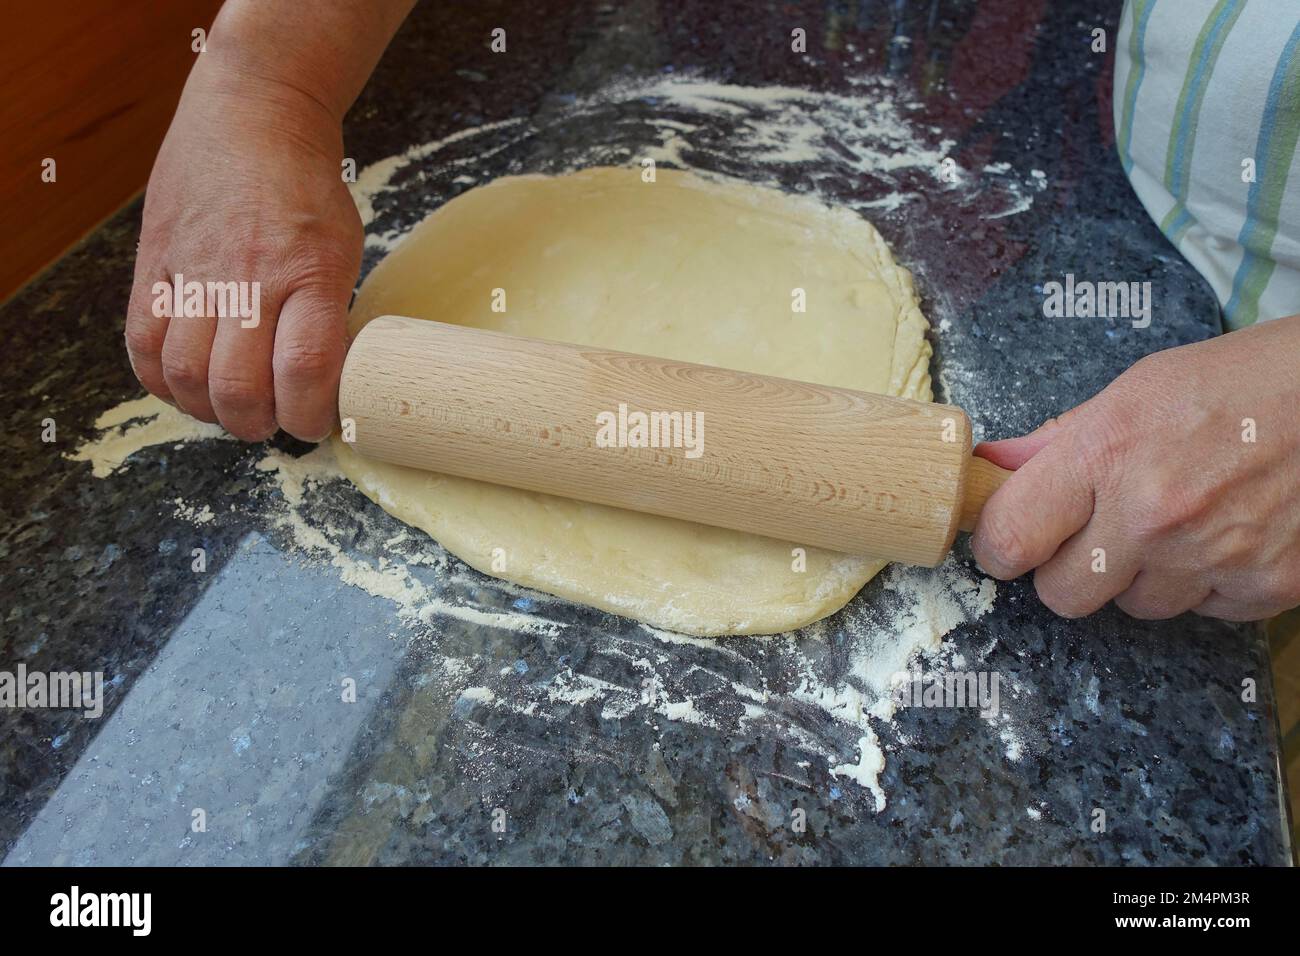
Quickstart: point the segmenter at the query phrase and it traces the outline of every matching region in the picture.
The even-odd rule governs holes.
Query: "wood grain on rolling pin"
[[[399,464],[775,537],[806,545],[933,566],[942,560],[955,537],[970,446],[970,423],[961,409],[782,379],[385,315],[368,323],[351,346],[340,390],[340,418],[355,421],[357,452]],[[703,455],[692,460],[679,448],[601,448],[596,441],[598,413],[615,412],[621,402],[636,412],[704,412]],[[951,419],[955,440],[943,441],[945,421]]]

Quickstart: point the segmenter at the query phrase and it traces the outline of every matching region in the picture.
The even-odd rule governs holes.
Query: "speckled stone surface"
[[[879,731],[887,754],[884,809],[778,738],[637,714],[611,718],[573,703],[529,717],[444,688],[433,676],[448,657],[472,663],[468,684],[490,684],[498,695],[569,669],[615,685],[638,685],[637,656],[665,657],[669,688],[708,694],[710,681],[790,685],[760,638],[667,646],[630,621],[555,601],[545,610],[569,626],[543,638],[446,619],[410,636],[391,608],[293,553],[262,517],[267,479],[252,466],[266,450],[222,442],[148,449],[106,481],[60,455],[86,437],[98,412],[138,393],[119,342],[140,212],[135,203],[0,310],[8,351],[1,371],[6,469],[0,480],[1,669],[103,670],[109,690],[103,719],[57,710],[0,711],[0,847],[7,863],[1109,863],[1284,864],[1290,859],[1267,650],[1259,631],[1186,616],[1163,624],[1134,622],[1109,609],[1083,621],[1059,621],[1038,604],[1027,581],[1000,587],[994,611],[950,636],[1020,688],[1016,719],[1034,731],[1016,760],[992,725],[967,710],[906,710]],[[1115,27],[1082,2],[642,3],[420,5],[348,118],[347,147],[362,165],[467,127],[517,116],[538,130],[523,149],[503,150],[480,175],[557,169],[572,143],[604,136],[613,162],[635,158],[639,133],[619,133],[620,110],[584,128],[548,121],[559,105],[618,77],[696,71],[723,82],[852,90],[851,79],[883,76],[909,92],[967,169],[998,162],[1045,172],[1045,189],[1026,212],[990,220],[916,181],[844,181],[843,200],[913,187],[920,198],[875,220],[901,261],[916,270],[927,315],[946,320],[934,343],[939,396],[965,405],[987,437],[1017,434],[1089,397],[1142,354],[1215,334],[1219,318],[1210,291],[1165,242],[1132,195],[1110,147],[1108,58],[1088,51],[1092,26]],[[1044,320],[1036,287],[1066,273],[1152,281],[1157,315],[1140,333],[1123,322]],[[399,526],[351,489],[333,485],[319,511],[372,560]],[[792,635],[803,654],[833,672],[853,637],[835,617],[824,636]],[[483,608],[533,607],[461,566],[455,599]],[[387,227],[418,219],[435,200],[416,182],[384,212]],[[853,740],[815,711],[787,715],[851,753]],[[221,520],[195,527],[167,505],[175,499],[208,504]],[[488,56],[485,37],[497,25],[511,36],[511,56]],[[809,57],[788,54],[792,27],[808,29]],[[339,675],[357,678],[358,702],[339,706]],[[190,573],[192,547],[211,555],[207,574]],[[796,191],[809,171],[794,164],[782,184]],[[787,826],[792,806],[807,811],[806,832]],[[43,419],[57,422],[57,444],[40,442]],[[194,807],[207,813],[207,833],[190,832]],[[883,600],[878,580],[854,604]],[[1095,809],[1106,809],[1106,832],[1092,831]],[[1257,682],[1257,699],[1241,700],[1242,681]]]

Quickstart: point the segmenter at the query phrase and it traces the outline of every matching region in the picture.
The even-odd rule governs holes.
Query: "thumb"
[[[1048,561],[1068,539],[1087,524],[1092,515],[1094,498],[1091,482],[1079,469],[1077,457],[1070,452],[1070,441],[1048,440],[1020,466],[989,499],[985,505],[971,542],[975,560],[985,572],[1001,580],[1013,579]],[[1030,448],[1031,435],[1015,440]]]

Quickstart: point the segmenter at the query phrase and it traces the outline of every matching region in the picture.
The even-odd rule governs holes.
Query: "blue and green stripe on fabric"
[[[1168,144],[1164,182],[1175,202],[1159,226],[1173,244],[1178,245],[1193,220],[1186,206],[1192,160],[1199,124],[1199,116],[1204,97],[1225,41],[1245,6],[1244,0],[1219,0],[1203,25],[1194,47],[1178,100],[1172,135]]]
[[[1146,29],[1157,0],[1135,0],[1133,7],[1134,24],[1129,40],[1129,53],[1131,65],[1125,88],[1123,109],[1117,145],[1123,167],[1127,173],[1131,172],[1133,165],[1131,150],[1132,134],[1136,101],[1146,68],[1144,46]]]
[[[1290,168],[1293,162],[1300,133],[1300,24],[1297,23],[1279,59],[1270,84],[1255,152],[1256,176],[1249,188],[1246,220],[1238,236],[1238,243],[1243,249],[1243,258],[1235,274],[1231,296],[1225,310],[1229,327],[1238,328],[1254,323],[1258,317],[1259,301],[1276,267],[1270,253],[1278,230],[1280,212]]]

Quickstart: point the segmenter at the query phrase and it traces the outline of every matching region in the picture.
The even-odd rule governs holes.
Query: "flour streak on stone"
[[[951,561],[937,569],[890,568],[878,602],[854,602],[831,624],[820,622],[799,635],[717,641],[643,628],[651,649],[593,630],[584,636],[595,655],[622,659],[644,679],[643,687],[624,686],[572,669],[543,682],[520,681],[507,673],[487,682],[474,662],[450,654],[436,659],[439,686],[469,704],[560,721],[574,711],[592,711],[602,720],[688,721],[720,734],[770,733],[807,757],[796,764],[807,772],[817,760],[831,777],[868,790],[878,811],[887,803],[881,781],[886,759],[878,731],[896,718],[888,678],[911,665],[938,667],[955,653],[954,632],[990,611],[996,586]],[[875,82],[851,94],[830,94],[785,87],[735,87],[698,77],[680,76],[619,83],[560,108],[548,121],[588,129],[596,116],[643,104],[644,146],[593,141],[537,172],[559,173],[592,165],[648,159],[710,175],[737,159],[758,182],[787,183],[791,169],[806,171],[801,184],[814,196],[834,202],[834,181],[857,173],[886,181],[904,169],[922,173],[936,189],[972,190],[994,182],[1006,199],[1000,216],[1030,208],[1033,188],[1004,163],[942,183],[938,169],[954,145],[909,117],[918,110],[887,83]],[[386,555],[371,561],[353,556],[309,506],[336,493],[337,468],[326,446],[300,458],[271,450],[256,464],[281,494],[260,504],[261,512],[305,558],[332,568],[342,581],[392,603],[398,620],[425,633],[441,619],[541,636],[561,635],[567,626],[537,614],[555,599],[466,571],[428,540],[410,541],[405,531],[389,535]],[[399,190],[412,171],[434,205],[468,186],[505,173],[505,161],[544,134],[531,123],[517,118],[465,129],[366,166],[351,187],[372,251],[391,250],[428,208],[404,224],[390,222]],[[90,462],[96,478],[108,478],[142,448],[229,437],[219,427],[196,422],[150,397],[110,408],[95,424],[104,434],[74,451],[72,460]],[[420,566],[457,586],[493,589],[534,610],[505,612],[442,601],[412,571]],[[859,203],[858,209],[893,212],[904,209],[916,195],[884,188],[877,198]],[[832,669],[809,651],[838,635],[849,651],[847,661]],[[1003,714],[996,728],[1012,760],[1023,756],[1014,724]],[[673,679],[685,653],[696,655],[694,690]],[[182,518],[203,520],[206,504],[176,502]],[[989,651],[962,646],[963,666]],[[763,674],[788,674],[780,684]],[[956,380],[946,394],[964,390]]]

